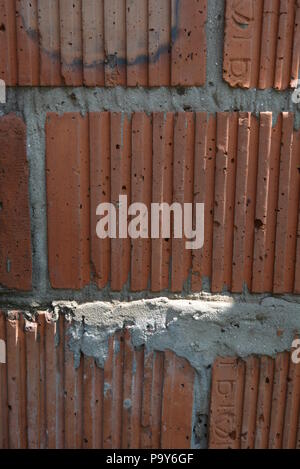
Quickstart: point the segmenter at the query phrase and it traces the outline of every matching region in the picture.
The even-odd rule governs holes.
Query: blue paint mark
[[[112,69],[120,67],[128,67],[152,63],[154,64],[158,62],[163,55],[170,53],[172,47],[179,37],[179,13],[181,0],[176,0],[175,7],[175,24],[172,28],[171,33],[171,43],[161,45],[153,56],[149,58],[149,55],[140,55],[130,62],[126,58],[115,55],[110,56],[104,60],[95,61],[89,64],[83,64],[83,59],[75,59],[69,64],[65,63],[64,65],[70,69],[76,70],[84,65],[85,69],[94,69],[106,66],[111,66]],[[26,25],[24,17],[20,14],[24,29],[32,41],[39,43],[39,33]],[[50,51],[41,47],[41,51],[44,55],[48,56],[51,61],[60,63],[61,58],[59,52]]]

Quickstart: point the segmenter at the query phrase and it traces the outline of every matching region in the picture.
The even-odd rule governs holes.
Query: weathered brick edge
[[[249,357],[246,361],[236,358],[218,358],[214,365],[212,375],[209,445],[210,449],[269,449],[300,449],[300,365],[293,364],[290,353],[286,352],[277,355],[276,360],[269,357]]]
[[[51,0],[0,0],[0,78],[4,79],[7,85],[32,86],[118,86],[203,86],[206,78],[206,38],[205,27],[207,12],[207,0],[137,0]]]
[[[0,118],[0,288],[26,291],[31,290],[32,284],[32,263],[31,236],[28,181],[29,173],[26,151],[26,127],[22,119],[13,114],[8,115]]]
[[[64,314],[57,317],[49,313],[39,313],[34,321],[27,320],[21,312],[13,311],[6,314],[0,312],[0,339],[7,342],[7,364],[0,364],[0,449],[35,449],[39,448],[60,449],[102,449],[158,448],[173,449],[191,448],[192,418],[195,373],[187,361],[169,351],[148,353],[143,347],[136,349],[132,348],[129,330],[120,331],[110,338],[108,356],[103,369],[99,368],[94,359],[81,355],[79,364],[74,362],[74,355],[68,347],[69,333],[72,323]]]
[[[282,112],[273,128],[271,113],[262,113],[259,119],[249,113],[219,113],[216,117],[203,113],[155,113],[151,116],[141,113],[133,114],[131,118],[121,113],[92,113],[83,117],[78,113],[60,115],[48,114],[46,126],[47,156],[48,240],[50,282],[53,288],[80,289],[92,282],[97,284],[100,289],[109,285],[113,291],[119,291],[126,286],[129,278],[131,291],[147,291],[158,292],[165,290],[181,293],[185,287],[194,292],[202,291],[204,280],[209,279],[212,293],[222,292],[224,288],[235,293],[242,292],[245,284],[252,293],[273,292],[277,294],[300,293],[300,228],[299,205],[300,181],[300,131],[294,131],[294,115]],[[148,205],[152,202],[205,203],[205,241],[203,250],[193,252],[185,249],[185,240],[99,240],[96,235],[96,207],[103,202],[117,203],[120,194],[128,196],[128,203],[139,201]]]
[[[223,73],[224,78],[232,87],[255,88],[263,89],[272,88],[285,91],[289,86],[297,87],[300,60],[300,0],[226,0],[225,29],[225,39]]]

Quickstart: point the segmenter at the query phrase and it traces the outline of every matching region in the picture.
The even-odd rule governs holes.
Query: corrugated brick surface
[[[62,85],[73,86],[189,86],[204,85],[206,74],[206,41],[205,26],[207,10],[207,0],[188,0],[188,9],[184,0],[95,0],[21,0],[0,0],[1,19],[0,38],[0,78],[4,79],[7,85],[34,86],[58,86]]]
[[[156,448],[190,448],[192,432],[192,411],[194,395],[194,371],[186,360],[175,356],[171,351],[147,353],[144,348],[133,349],[128,329],[110,337],[108,355],[104,369],[99,368],[92,357],[82,356],[75,364],[73,355],[68,346],[70,322],[62,315],[56,322],[49,313],[39,313],[34,323],[26,320],[21,312],[10,312],[7,317],[0,312],[0,338],[7,342],[7,364],[0,364],[0,448],[107,448]]]
[[[265,357],[250,357],[245,361],[235,358],[218,358],[214,364],[212,380],[210,422],[210,433],[209,444],[210,448],[224,449],[228,448],[239,449],[268,449],[290,449],[297,448],[299,444],[300,416],[300,364],[294,364],[288,352],[277,355],[276,359]]]
[[[300,4],[298,0],[227,0],[226,5],[225,45],[224,52],[224,79],[232,86],[236,87],[265,89],[272,88],[283,90],[291,86],[296,88],[299,72],[299,64],[300,50],[299,46],[300,36],[299,20],[300,16]]]
[[[29,173],[26,151],[26,127],[22,119],[13,114],[8,115],[0,118],[0,286],[5,288],[26,291],[31,289],[32,283],[32,263],[31,240],[28,179]]]
[[[120,291],[130,281],[131,291],[145,291],[150,287],[153,292],[168,290],[179,292],[188,287],[195,292],[202,290],[203,279],[210,279],[212,292],[221,292],[224,288],[233,292],[242,292],[245,284],[251,292],[300,293],[299,255],[300,131],[294,131],[294,116],[288,113],[281,114],[273,128],[271,113],[262,113],[259,119],[248,113],[221,113],[214,117],[203,113],[155,114],[148,116],[143,113],[134,114],[131,118],[121,113],[92,113],[84,118],[78,114],[48,115],[46,128],[47,138],[48,243],[49,251],[49,270],[51,285],[55,288],[79,289],[93,281],[101,288],[110,284],[111,290]],[[187,251],[184,239],[125,239],[99,240],[96,234],[96,227],[100,217],[95,213],[99,204],[112,201],[118,214],[122,209],[118,204],[120,195],[128,197],[128,203],[143,202],[148,206],[152,202],[205,203],[205,240],[203,250]]]

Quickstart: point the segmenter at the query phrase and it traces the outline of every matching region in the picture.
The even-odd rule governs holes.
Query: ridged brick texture
[[[26,127],[22,119],[13,114],[8,115],[0,118],[0,286],[6,289],[10,289],[26,291],[31,289],[32,281],[32,260],[28,181],[29,172],[26,154]]]
[[[236,87],[265,89],[272,88],[283,90],[289,87],[296,87],[299,73],[300,43],[300,0],[226,0],[226,7],[224,61],[224,79],[232,86]]]
[[[48,448],[53,449],[110,448],[165,448],[191,448],[194,371],[186,360],[178,357],[169,351],[148,353],[144,348],[134,349],[131,344],[130,333],[127,329],[109,338],[108,356],[103,369],[99,368],[93,358],[82,356],[75,362],[68,345],[71,322],[63,315],[56,322],[50,313],[39,313],[34,322],[27,321],[22,313],[10,311],[7,316],[0,312],[0,338],[7,342],[7,364],[0,364],[0,448]]]
[[[285,352],[277,355],[275,359],[267,357],[249,357],[246,361],[236,358],[218,358],[214,364],[212,377],[209,448],[224,449],[230,448],[235,449],[291,449],[300,448],[300,364],[294,364],[289,353]]]
[[[0,0],[0,78],[5,80],[7,85],[34,86],[40,85],[47,86],[117,86],[198,86],[205,84],[206,70],[206,38],[205,27],[207,11],[207,0],[137,0],[27,0]]]
[[[80,289],[93,281],[100,289],[109,285],[113,291],[121,291],[129,280],[131,291],[143,291],[149,289],[154,292],[169,290],[180,293],[185,287],[195,292],[201,291],[204,279],[209,279],[212,292],[218,293],[225,289],[237,293],[242,292],[245,285],[254,293],[273,292],[277,294],[300,293],[300,240],[299,236],[300,150],[300,131],[294,131],[294,116],[286,112],[279,116],[276,124],[272,127],[272,113],[262,113],[259,119],[248,113],[220,113],[212,117],[204,113],[154,113],[152,117],[140,112],[129,117],[120,113],[92,113],[84,117],[71,113],[60,116],[49,113],[46,122],[49,272],[52,288]],[[203,250],[187,251],[184,239],[114,239],[99,240],[96,233],[96,226],[100,218],[96,213],[98,204],[112,201],[119,213],[119,195],[127,195],[128,203],[143,202],[149,207],[151,202],[205,203],[205,238]]]

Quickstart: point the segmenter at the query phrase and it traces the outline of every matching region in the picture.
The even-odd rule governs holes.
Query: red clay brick
[[[16,9],[15,2],[11,0],[0,0],[0,15],[1,19],[0,36],[0,79],[4,80],[7,85],[13,86],[18,83],[17,60],[16,28],[16,23],[15,19],[16,13]]]
[[[141,446],[146,449],[159,448],[161,444],[161,420],[162,398],[163,383],[164,361],[164,352],[153,352],[145,356],[144,369],[143,401],[142,404],[142,425]]]
[[[243,362],[230,358],[218,358],[214,365],[212,375],[211,402],[209,447],[217,449],[240,449],[240,443],[242,420],[243,395],[244,389],[245,366]]]
[[[77,363],[69,346],[69,332],[71,324],[67,318],[62,316],[57,321],[48,313],[38,313],[35,323],[26,321],[21,312],[9,312],[9,320],[2,312],[0,316],[0,337],[7,338],[8,364],[1,366],[0,370],[8,385],[8,394],[0,394],[0,447],[15,448],[116,448],[120,449],[159,448],[176,449],[191,448],[192,416],[195,373],[187,361],[174,355],[172,351],[147,353],[143,348],[133,349],[129,330],[120,331],[109,339],[108,356],[103,369],[99,368],[93,358],[80,356]]]
[[[110,178],[111,170],[110,128],[110,113],[90,113],[90,185],[91,199],[91,252],[92,272],[99,288],[103,288],[108,284],[110,277],[111,245],[109,238],[101,240],[97,237],[96,228],[97,220],[96,212],[97,206],[101,203],[108,203],[111,199],[111,182]]]
[[[132,151],[131,146],[131,123],[125,114],[112,113],[111,116],[111,201],[116,208],[117,216],[117,234],[120,234],[119,217],[120,210],[119,203],[119,195],[127,196],[128,206],[131,204],[131,155]],[[129,279],[130,267],[130,263],[131,241],[128,236],[125,240],[120,235],[120,239],[111,239],[111,286],[112,290],[121,291]],[[126,221],[128,221],[128,217],[125,215]]]
[[[0,223],[1,227],[0,234],[0,285],[9,289],[28,291],[32,289],[32,263],[29,197],[28,179],[29,173],[28,164],[26,156],[26,128],[23,120],[12,113],[0,119]]]
[[[82,2],[83,54],[83,65],[84,85],[89,86],[104,86],[105,82],[104,69],[105,52],[104,43],[104,0],[90,0]]]
[[[90,205],[89,188],[89,146],[88,123],[87,117],[83,118],[78,114],[69,113],[61,117],[55,114],[48,114],[46,126],[47,142],[47,160],[46,164],[47,172],[48,218],[49,277],[52,288],[62,288],[79,289],[90,283],[90,257],[89,248],[90,218],[89,209]]]
[[[0,380],[1,384],[0,389],[0,423],[1,421],[0,430],[0,448],[8,449],[9,445],[9,440],[8,417],[7,394],[7,375],[6,364],[0,362]],[[5,316],[1,310],[0,313],[0,340],[7,342],[6,333],[6,325]]]
[[[193,203],[193,190],[194,178],[193,174],[194,160],[194,117],[192,113],[179,113],[175,119],[174,126],[174,149],[173,172],[173,203],[180,204],[183,209],[185,203]],[[188,277],[192,264],[192,251],[185,248],[186,239],[184,235],[181,239],[172,238],[172,266],[171,291],[176,292],[181,292]]]
[[[35,86],[39,85],[39,76],[40,72],[39,55],[38,30],[38,11],[37,0],[33,0],[29,2],[25,0],[16,0],[16,14],[17,36],[18,78],[18,82],[23,84],[25,86]]]
[[[127,52],[127,86],[148,86],[148,59],[147,61],[148,51],[148,0],[126,0],[126,20],[127,34],[126,38]]]
[[[194,380],[195,376],[193,370],[185,359],[179,358],[169,351],[165,351],[164,374],[164,388],[162,408],[162,425],[161,444],[163,449],[176,449],[178,448],[187,449],[191,447],[192,427],[193,398]]]
[[[244,401],[248,403],[243,409],[242,427],[241,434],[241,449],[253,449],[255,445],[256,414],[258,392],[259,376],[259,359],[256,357],[250,357],[246,362],[245,382],[244,393]]]
[[[292,294],[294,287],[295,273],[296,239],[300,184],[298,168],[299,164],[299,155],[296,143],[296,135],[293,131],[294,120],[293,115],[287,113],[283,113],[282,132],[282,139],[280,163],[279,189],[277,213],[276,244],[274,275],[274,293],[280,293],[284,292]]]
[[[193,252],[192,280],[192,291],[200,291],[202,288],[202,278],[211,279],[212,273],[212,260],[214,208],[215,175],[216,143],[216,119],[212,116],[208,117],[206,113],[197,113],[196,118],[195,144],[194,181],[194,203],[205,203],[205,209],[204,244],[203,249],[199,250]]]
[[[61,72],[65,85],[70,86],[80,86],[83,84],[82,49],[82,42],[82,0],[72,0],[72,3],[68,0],[60,0],[59,4],[60,26],[61,50]]]
[[[35,0],[29,3],[24,0],[16,0],[16,9],[13,1],[1,0],[0,5],[4,20],[1,30],[0,63],[0,75],[8,85],[32,86],[36,85],[57,86],[64,84],[68,86],[156,86],[193,86],[204,85],[206,74],[206,41],[205,26],[207,11],[207,0],[189,0],[188,8],[183,0],[171,0],[163,2],[156,0],[75,0],[71,2],[67,0]]]
[[[159,0],[149,0],[149,17],[148,21],[149,33],[149,86],[169,86],[171,78],[170,75],[171,65],[170,48],[171,26],[171,2],[162,2]]]
[[[124,60],[126,56],[126,5],[124,1],[116,0],[104,0],[105,16],[105,51],[106,55],[105,68],[105,78],[106,86],[126,85],[126,70]]]
[[[59,86],[63,83],[61,75],[60,52],[60,32],[59,9],[59,0],[38,0],[38,24],[40,47],[40,85]]]
[[[162,114],[164,113],[155,113],[153,116],[153,178],[152,203],[167,203],[171,205],[173,193],[173,157],[174,117],[172,113]],[[151,278],[151,289],[154,293],[169,289],[169,271],[171,255],[172,240],[160,238],[152,240],[152,255]]]
[[[273,87],[280,90],[284,90],[290,86],[296,87],[299,70],[299,47],[297,48],[299,41],[299,2],[294,0],[245,0],[239,1],[231,0],[226,3],[225,45],[224,52],[224,79],[232,86],[239,86],[245,88],[257,88],[264,89]]]
[[[211,291],[217,293],[225,289],[239,293],[246,287],[256,293],[271,292],[290,293],[299,291],[299,246],[297,230],[299,230],[299,132],[293,130],[294,116],[284,112],[272,128],[272,114],[262,113],[259,119],[247,113],[219,113],[215,119],[204,114],[180,113],[175,119],[173,114],[153,114],[152,119],[140,112],[129,118],[123,114],[93,113],[88,118],[81,118],[76,113],[54,119],[55,123],[47,126],[48,157],[52,173],[48,171],[48,191],[49,219],[67,219],[70,231],[74,223],[73,236],[78,237],[77,254],[62,228],[49,229],[49,264],[51,283],[59,288],[80,288],[90,282],[90,273],[100,289],[109,284],[113,291],[121,291],[131,275],[131,291],[146,291],[151,277],[151,291],[158,292],[171,288],[175,292],[182,291],[190,275],[192,291],[201,291],[203,279],[211,280]],[[149,206],[150,202],[205,203],[205,241],[203,249],[193,252],[185,249],[185,239],[173,239],[133,240],[120,238],[117,226],[117,239],[100,240],[96,235],[97,218],[96,207],[103,202],[112,202],[117,210],[117,222],[119,215],[119,195],[127,195],[129,202],[144,202]],[[77,219],[66,203],[66,188],[58,194],[56,187],[70,182],[69,192],[74,196],[72,179],[78,177],[83,178],[84,183],[79,192],[83,194],[91,193],[91,223],[77,224]],[[73,158],[57,148],[60,142],[71,141],[71,153],[79,140],[83,153],[78,155],[79,172],[67,174]],[[58,246],[63,257],[69,256],[77,266],[64,277],[67,262],[57,263],[55,250]],[[77,279],[78,271],[84,273],[84,282]],[[91,267],[87,254],[91,248]],[[79,213],[86,221],[89,214]],[[90,164],[88,160],[88,139],[90,150]],[[171,264],[171,287],[168,281]],[[90,200],[86,194],[86,207]],[[73,139],[68,137],[71,128]],[[87,237],[78,234],[80,229]],[[62,169],[58,169],[56,157]],[[62,248],[61,238],[65,244]]]
[[[172,31],[175,31],[175,37],[172,38],[172,86],[182,85],[185,86],[201,86],[205,84],[206,74],[206,38],[205,27],[207,12],[207,0],[190,0],[187,2],[177,2],[177,0],[172,0]]]
[[[275,359],[267,357],[249,357],[244,364],[240,359],[225,358],[219,359],[214,364],[211,403],[210,440],[210,448],[220,448],[233,447],[230,443],[230,436],[237,436],[235,443],[235,448],[252,449],[295,449],[297,445],[297,439],[299,414],[300,366],[292,363],[290,354],[285,352],[277,355]],[[224,399],[220,399],[220,386],[225,384],[232,390],[239,388],[241,390],[239,398],[236,392],[227,392]],[[245,373],[239,374],[239,380],[233,372],[239,366],[245,368]],[[242,415],[242,429],[240,434],[240,419],[235,419],[237,415]],[[225,409],[228,415],[224,419]],[[225,372],[228,382],[224,377]],[[223,364],[220,371],[220,363]],[[239,413],[242,407],[242,414]]]
[[[39,347],[37,335],[37,324],[25,320],[25,324],[26,362],[26,389],[27,401],[26,399],[27,408],[26,412],[27,420],[28,449],[37,449],[41,447],[39,430],[40,426],[40,378]]]
[[[132,123],[132,165],[131,172],[132,176],[131,187],[131,203],[144,203],[148,209],[148,216],[146,220],[148,227],[147,233],[145,233],[146,239],[133,239],[131,243],[132,244],[131,257],[131,291],[140,291],[147,290],[150,277],[151,253],[151,241],[150,237],[151,217],[152,185],[152,124],[151,119],[145,113],[137,113],[133,116]]]
[[[6,366],[7,370],[7,405],[9,410],[8,415],[9,443],[9,448],[14,449],[27,449],[28,445],[26,426],[26,367],[25,337],[23,328],[24,326],[24,321],[17,312],[11,312],[10,317],[6,322],[6,332],[7,362]]]
[[[65,342],[64,357],[64,445],[65,449],[82,449],[83,443],[83,363],[81,359],[79,366],[76,367],[74,355],[68,346],[69,336],[69,330],[71,323],[66,317],[64,321]]]

